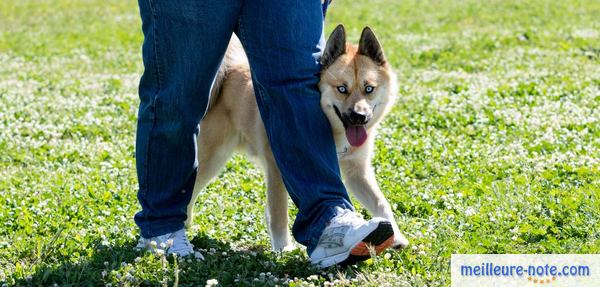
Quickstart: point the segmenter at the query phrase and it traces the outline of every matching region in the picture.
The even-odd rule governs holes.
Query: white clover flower
[[[105,270],[103,270],[101,274],[101,275],[103,278],[107,276],[108,272]]]
[[[465,211],[465,215],[467,216],[471,216],[475,214],[476,214],[476,212],[474,208],[472,207],[468,207]]]
[[[218,284],[218,280],[216,279],[210,279],[206,281],[206,285],[207,287],[214,286]]]
[[[165,252],[163,249],[157,249],[156,248],[155,253],[160,256],[164,256]]]
[[[173,239],[168,239],[166,242],[166,246],[170,248],[171,246],[172,248],[173,243]]]

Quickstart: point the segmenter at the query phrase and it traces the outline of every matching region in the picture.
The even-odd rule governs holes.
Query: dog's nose
[[[357,112],[353,110],[350,111],[349,119],[350,123],[356,125],[363,125],[367,123],[369,119],[369,117],[367,114],[359,112]]]

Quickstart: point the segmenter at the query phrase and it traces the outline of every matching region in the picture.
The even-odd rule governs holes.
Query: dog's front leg
[[[265,210],[265,216],[267,227],[271,240],[273,250],[278,251],[289,251],[294,249],[288,225],[288,207],[287,192],[279,171],[273,160],[268,162],[266,171],[267,183],[267,204]]]
[[[341,167],[344,174],[346,186],[363,206],[376,217],[381,217],[389,220],[392,224],[394,231],[394,247],[399,248],[403,248],[408,245],[408,241],[405,237],[399,230],[390,205],[378,186],[373,168],[369,162],[357,162],[349,161],[347,162],[341,162]]]

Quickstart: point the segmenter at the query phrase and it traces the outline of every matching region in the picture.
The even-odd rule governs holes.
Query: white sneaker
[[[135,248],[139,250],[145,249],[149,249],[150,251],[155,252],[158,250],[162,250],[167,253],[170,254],[176,253],[179,256],[183,257],[194,253],[193,246],[189,241],[185,232],[185,229],[181,229],[174,232],[150,238],[146,238],[140,237],[137,245]]]
[[[377,255],[394,243],[394,232],[391,222],[383,218],[378,217],[374,218],[367,222],[353,211],[347,211],[331,219],[329,224],[324,230],[315,249],[310,255],[311,263],[317,265],[322,268],[326,268],[335,264],[343,265],[350,265],[370,258],[369,245],[373,247]]]

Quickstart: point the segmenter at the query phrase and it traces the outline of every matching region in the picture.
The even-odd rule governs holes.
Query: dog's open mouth
[[[359,147],[366,142],[368,136],[367,131],[365,125],[355,125],[349,124],[348,120],[342,115],[337,106],[333,105],[336,114],[344,126],[347,139],[350,144],[355,147]]]

